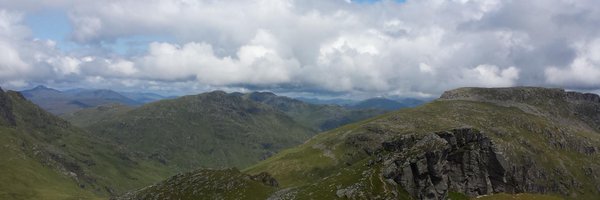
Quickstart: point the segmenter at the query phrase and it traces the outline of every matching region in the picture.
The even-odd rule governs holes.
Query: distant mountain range
[[[50,112],[57,115],[70,114],[77,111],[88,108],[93,108],[102,105],[119,104],[129,106],[138,106],[159,100],[176,98],[176,96],[171,96],[167,97],[153,93],[141,92],[120,92],[104,89],[87,89],[79,88],[61,91],[41,85],[31,89],[22,91],[21,92],[26,98]],[[360,110],[370,109],[377,110],[391,111],[403,108],[415,107],[429,101],[426,99],[405,98],[401,99],[373,98],[360,101],[356,101],[348,99],[329,99],[327,100],[315,98],[305,98],[299,97],[295,99],[286,97],[287,101],[296,100],[296,105],[300,101],[314,106],[312,107],[317,109],[318,105],[330,105],[326,108],[332,108],[331,105],[336,105],[351,109]],[[330,111],[335,112],[335,109]]]
[[[116,103],[131,106],[138,106],[142,104],[167,98],[156,94],[148,93],[126,93],[122,94],[115,91],[103,89],[98,90],[92,89],[74,89],[63,91],[61,91],[43,86],[38,86],[28,90],[21,91],[22,94],[29,100],[40,106],[49,112],[59,115],[74,112],[82,109],[95,107],[101,105],[112,104]]]
[[[403,108],[409,108],[418,106],[432,100],[428,99],[404,98],[396,99],[392,99],[380,97],[366,99],[361,101],[356,101],[348,99],[329,99],[307,98],[303,98],[301,97],[296,99],[312,104],[333,105],[338,105],[353,109],[374,109],[390,111],[397,110]]]
[[[283,96],[278,96],[269,92],[254,92],[246,94],[236,93],[231,93],[253,101],[269,105],[285,113],[297,122],[318,132],[332,129],[342,125],[358,121],[378,115],[387,112],[383,109],[371,108],[364,107],[366,108],[349,109],[349,108],[337,105],[317,104],[306,103],[299,100]]]

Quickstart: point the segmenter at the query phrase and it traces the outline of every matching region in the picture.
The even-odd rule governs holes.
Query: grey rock
[[[406,142],[398,141],[393,142],[399,147],[392,147],[391,143],[383,143],[384,149],[393,150],[388,159],[396,159],[396,162],[385,162],[398,166],[384,166],[384,178],[390,178],[407,190],[409,194],[418,199],[446,199],[450,191],[461,192],[469,196],[475,196],[500,192],[515,192],[512,186],[517,184],[508,180],[505,160],[496,151],[492,142],[475,129],[465,128],[443,132],[428,134],[411,147],[402,147],[406,144],[414,143],[410,141]]]

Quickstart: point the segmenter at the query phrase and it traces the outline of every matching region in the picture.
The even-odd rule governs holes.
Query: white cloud
[[[577,56],[573,62],[569,66],[561,68],[559,67],[550,67],[545,70],[546,80],[548,83],[560,86],[567,87],[595,88],[599,88],[600,84],[600,39],[597,39],[588,43],[582,43],[577,45]]]
[[[8,79],[8,78],[26,74],[30,71],[29,67],[21,58],[19,54],[13,46],[7,42],[4,41],[0,41],[0,52],[3,52],[0,56],[0,78],[4,79]]]
[[[519,77],[519,70],[514,67],[509,67],[505,69],[501,69],[497,66],[491,65],[480,65],[472,69],[466,70],[463,73],[461,82],[466,86],[473,85],[488,87],[507,87],[515,85],[516,81]]]
[[[81,61],[78,59],[73,57],[67,56],[63,56],[65,57],[58,57],[50,58],[46,60],[47,63],[53,66],[54,73],[55,72],[61,74],[79,74],[80,72],[80,67]]]
[[[107,68],[108,68],[110,72],[120,74],[126,77],[134,74],[140,72],[135,67],[135,63],[125,60],[117,60],[115,61],[107,61],[108,63]]]
[[[16,80],[27,76],[28,73],[32,73],[32,68],[29,64],[25,62],[18,48],[20,46],[19,42],[28,34],[27,29],[23,26],[19,24],[22,19],[22,15],[18,13],[12,13],[4,10],[0,10],[0,80]]]
[[[428,65],[425,63],[419,63],[419,68],[420,72],[425,73],[434,74],[435,72],[432,66]]]
[[[170,88],[188,85],[191,89],[225,87],[280,87],[304,91],[386,94],[413,94],[424,97],[458,86],[501,86],[524,85],[600,88],[598,42],[586,44],[600,39],[600,28],[595,28],[600,18],[600,11],[593,0],[553,0],[509,1],[469,0],[451,1],[429,0],[410,0],[403,3],[385,1],[369,4],[343,1],[299,0],[218,1],[206,0],[146,0],[69,1],[57,0],[25,1],[10,3],[1,1],[0,5],[27,13],[48,7],[64,9],[74,27],[71,38],[83,45],[92,47],[91,53],[63,52],[43,41],[32,41],[28,29],[22,25],[22,14],[2,12],[0,22],[0,50],[7,53],[0,55],[0,83],[15,80],[40,81],[44,77],[57,82],[72,81],[98,84],[109,81],[124,87],[143,87],[151,82],[156,88]],[[92,48],[123,38],[156,35],[170,37],[169,41],[156,41],[149,44],[147,51],[127,56]]]
[[[239,48],[235,57],[228,56],[224,57],[218,57],[213,50],[211,45],[204,43],[190,43],[180,46],[167,43],[152,43],[149,48],[149,54],[138,59],[134,59],[140,71],[139,76],[143,78],[169,81],[172,80],[188,80],[193,79],[205,84],[216,85],[249,84],[260,85],[286,83],[292,81],[293,72],[299,69],[299,63],[295,60],[282,58],[274,50],[261,45],[246,45]]]

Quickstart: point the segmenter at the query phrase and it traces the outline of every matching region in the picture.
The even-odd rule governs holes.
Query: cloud
[[[568,86],[576,88],[585,88],[598,89],[600,84],[600,38],[593,41],[584,43],[582,43],[577,45],[577,57],[568,67],[550,67],[545,70],[546,81],[551,84],[561,86]]]
[[[492,65],[480,65],[472,69],[464,70],[461,82],[464,82],[465,86],[473,85],[477,85],[485,87],[505,87],[514,86],[516,81],[519,77],[519,70],[514,67],[509,67],[505,69],[500,69],[499,67]]]
[[[150,84],[157,88],[187,87],[191,90],[226,87],[271,88],[300,92],[344,93],[366,95],[392,94],[425,96],[438,94],[447,89],[464,86],[483,86],[488,87],[522,85],[555,86],[576,89],[600,89],[598,61],[600,30],[595,23],[600,20],[600,11],[593,0],[533,0],[529,1],[469,0],[410,0],[403,3],[389,0],[370,3],[354,3],[347,1],[294,0],[222,1],[198,0],[132,0],[82,1],[43,0],[39,1],[0,2],[4,8],[18,11],[2,11],[0,22],[0,50],[7,53],[0,55],[0,82],[31,82],[49,80],[57,85],[63,82],[79,82],[93,85],[108,82],[116,87],[145,87]],[[73,29],[69,37],[86,51],[61,51],[49,41],[32,38],[27,27],[22,25],[22,16],[48,7],[61,9],[68,13]],[[149,42],[146,50],[139,53],[124,55],[113,52],[103,46],[127,37],[164,36],[173,40]]]
[[[45,44],[39,41],[31,41],[27,38],[29,34],[28,29],[19,23],[22,19],[22,14],[13,12],[9,12],[4,10],[0,10],[0,53],[0,76],[0,80],[7,81],[20,81],[26,78],[34,77],[37,73],[32,64],[33,63],[28,62],[31,58],[35,57],[36,51],[35,52],[36,47],[40,47],[44,48]],[[37,60],[41,59],[42,55],[40,55]]]
[[[3,52],[0,56],[0,78],[5,79],[27,73],[29,71],[29,67],[22,59],[19,53],[15,48],[14,40],[19,40],[18,36],[23,34],[25,32],[23,27],[16,25],[20,21],[21,17],[20,15],[9,13],[6,11],[0,11],[0,52]]]
[[[273,84],[287,83],[292,81],[292,77],[299,68],[299,62],[292,58],[284,58],[274,49],[278,45],[271,34],[262,30],[257,32],[256,36],[247,44],[239,48],[234,56],[230,56],[218,57],[211,44],[191,42],[181,46],[168,43],[154,43],[150,44],[148,54],[141,57],[133,59],[140,72],[138,77],[154,80],[174,81],[177,80],[195,80],[202,83],[210,85],[223,85],[246,84],[262,85]]]

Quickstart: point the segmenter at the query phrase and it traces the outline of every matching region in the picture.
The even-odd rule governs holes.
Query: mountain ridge
[[[115,103],[119,103],[132,106],[140,105],[140,103],[134,100],[128,98],[112,90],[95,90],[77,89],[64,92],[41,85],[28,90],[24,90],[20,92],[29,100],[47,111],[58,115],[77,111],[82,109],[95,107],[101,105]]]

